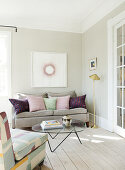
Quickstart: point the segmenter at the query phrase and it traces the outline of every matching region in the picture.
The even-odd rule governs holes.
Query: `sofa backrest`
[[[16,98],[19,99],[26,99],[27,97],[28,96],[33,95],[38,96],[42,96],[43,98],[47,98],[47,93],[42,93],[36,94],[22,93],[16,93]]]
[[[9,170],[15,165],[15,161],[14,156],[13,147],[11,137],[9,126],[8,120],[5,112],[1,112],[0,115],[0,170]]]
[[[74,91],[67,91],[63,92],[57,93],[52,92],[48,92],[48,98],[49,96],[54,97],[60,97],[64,96],[77,97],[76,92]]]

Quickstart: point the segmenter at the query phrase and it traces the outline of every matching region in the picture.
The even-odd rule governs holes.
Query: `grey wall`
[[[89,110],[89,112],[93,113],[93,90],[92,81],[89,77],[90,75],[95,73],[99,75],[101,79],[100,81],[96,81],[95,83],[96,103],[96,114],[102,117],[107,119],[108,103],[108,54],[107,41],[108,43],[107,26],[107,21],[113,17],[117,15],[121,12],[125,10],[125,3],[122,4],[108,15],[103,18],[103,19],[93,26],[82,35],[82,53],[83,73],[83,77],[82,88],[83,92],[87,94],[87,107]],[[95,58],[93,57],[97,57],[97,67],[96,71],[90,71],[89,68],[89,63],[90,59]]]
[[[18,29],[17,33],[13,32],[12,35],[12,94],[14,94],[17,92],[23,92],[38,93],[42,91],[56,91],[56,92],[60,91],[75,90],[79,94],[81,94],[82,90],[82,35],[77,33],[70,33],[51,31],[46,31],[31,29]],[[66,88],[31,88],[31,70],[30,65],[31,67],[30,61],[31,57],[30,55],[31,51],[52,52],[66,52],[68,55],[68,87]]]

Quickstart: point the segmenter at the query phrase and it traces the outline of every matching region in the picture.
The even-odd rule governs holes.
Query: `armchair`
[[[48,138],[47,134],[42,134],[34,132],[32,132],[16,129],[12,129],[11,134],[10,131],[9,126],[6,114],[7,113],[4,112],[0,113],[0,170],[30,170],[32,169],[43,162],[45,157],[45,148],[46,142],[48,139]]]

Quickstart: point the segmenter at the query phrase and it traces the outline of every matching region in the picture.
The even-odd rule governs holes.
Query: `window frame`
[[[11,32],[9,31],[0,31],[0,35],[3,35],[1,34],[6,35],[7,35],[8,39],[8,48],[7,46],[8,50],[8,54],[7,58],[8,56],[7,61],[8,61],[7,64],[8,70],[7,68],[8,76],[8,94],[3,95],[1,94],[0,93],[0,97],[10,97],[11,95]]]

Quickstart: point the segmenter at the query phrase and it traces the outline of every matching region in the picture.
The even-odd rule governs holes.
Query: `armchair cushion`
[[[28,154],[46,142],[48,138],[47,134],[44,134],[40,133],[32,132],[16,129],[12,129],[11,132],[12,139],[14,152],[15,155],[15,159],[18,161],[25,157]]]

